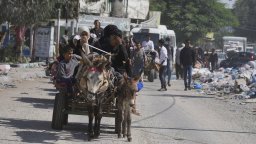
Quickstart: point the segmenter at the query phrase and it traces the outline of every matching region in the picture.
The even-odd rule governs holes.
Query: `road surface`
[[[174,80],[171,87],[169,87],[167,92],[159,92],[156,90],[160,87],[159,80],[153,83],[145,82],[145,88],[139,94],[137,101],[138,108],[142,115],[138,116],[133,115],[132,130],[133,143],[136,144],[226,144],[254,144],[256,141],[256,134],[255,115],[250,114],[244,105],[239,105],[230,103],[224,100],[220,100],[213,96],[208,96],[202,95],[194,90],[190,91],[183,91],[182,81],[178,80]],[[35,80],[25,81],[17,83],[17,88],[11,88],[0,91],[0,143],[7,144],[27,143],[68,144],[78,144],[87,142],[87,126],[88,120],[87,116],[77,116],[71,115],[69,119],[69,125],[64,127],[63,131],[51,130],[51,119],[55,93],[53,85],[49,83],[49,79],[45,78]],[[118,139],[116,134],[114,134],[114,118],[102,118],[102,130],[100,138],[89,142],[93,144],[100,143],[105,144],[118,143],[127,143],[127,139]]]

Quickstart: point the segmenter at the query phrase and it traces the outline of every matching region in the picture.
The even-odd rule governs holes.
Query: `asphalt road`
[[[159,82],[157,81],[153,83],[145,82],[145,87],[137,98],[138,108],[142,115],[138,116],[133,115],[132,130],[133,143],[138,144],[156,144],[154,143],[165,144],[252,144],[256,143],[256,133],[255,116],[247,113],[244,107],[231,105],[225,101],[216,99],[215,96],[205,96],[200,94],[193,90],[185,92],[181,81],[172,81],[172,85],[167,92],[158,92]],[[54,87],[50,84],[48,79],[45,78],[31,81],[27,81],[17,84],[17,88],[12,88],[0,91],[0,143],[6,144],[29,143],[55,143],[66,144],[70,143],[74,144],[87,142],[87,126],[88,120],[87,116],[77,116],[71,115],[69,119],[69,125],[65,127],[63,131],[56,131],[51,129],[51,119],[55,92]],[[127,143],[127,139],[118,139],[116,134],[114,134],[114,118],[102,118],[102,132],[100,138],[88,143],[100,143],[104,144],[119,143]]]

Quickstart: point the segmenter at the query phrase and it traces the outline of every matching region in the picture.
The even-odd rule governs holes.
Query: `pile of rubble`
[[[0,91],[1,89],[10,88],[15,88],[16,86],[13,81],[9,76],[5,75],[0,75]]]
[[[212,73],[206,68],[197,69],[193,69],[192,75],[193,79],[193,87],[199,91],[199,92],[204,93],[208,95],[231,95],[236,99],[243,99],[256,98],[256,61],[251,61],[241,67],[237,68],[220,68],[219,70]]]
[[[7,67],[6,65],[4,66],[2,65],[0,72],[0,91],[1,89],[10,88],[16,88],[16,86],[15,84],[24,80],[35,80],[38,78],[44,78],[45,76],[45,71],[43,67],[25,68],[18,67],[14,68]]]

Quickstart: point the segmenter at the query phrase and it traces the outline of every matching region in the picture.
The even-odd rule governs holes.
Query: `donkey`
[[[131,107],[134,103],[133,102],[135,94],[135,93],[137,90],[137,83],[140,78],[140,76],[136,76],[132,78],[128,78],[128,77],[125,73],[123,77],[120,81],[119,79],[117,90],[117,104],[118,114],[117,118],[118,118],[117,128],[118,138],[120,138],[122,137],[121,133],[125,139],[126,135],[129,142],[133,141],[132,140],[131,133]]]
[[[86,64],[80,66],[78,71],[77,78],[79,81],[79,91],[80,89],[82,95],[85,97],[88,104],[88,115],[89,119],[88,130],[89,141],[93,138],[98,138],[100,134],[100,126],[102,115],[102,107],[101,105],[106,95],[105,91],[106,92],[109,86],[108,77],[108,72],[105,65],[109,64],[109,59],[108,61],[105,57],[97,55],[99,56],[92,56],[91,59],[85,58],[83,55],[84,61],[85,59]],[[93,119],[95,118],[94,129],[93,126]]]

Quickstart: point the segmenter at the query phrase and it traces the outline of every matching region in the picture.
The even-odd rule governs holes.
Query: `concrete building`
[[[111,16],[115,17],[124,18],[137,19],[144,20],[147,18],[149,10],[149,0],[80,0],[80,12],[85,14],[89,14],[101,16],[107,16],[105,17]]]

